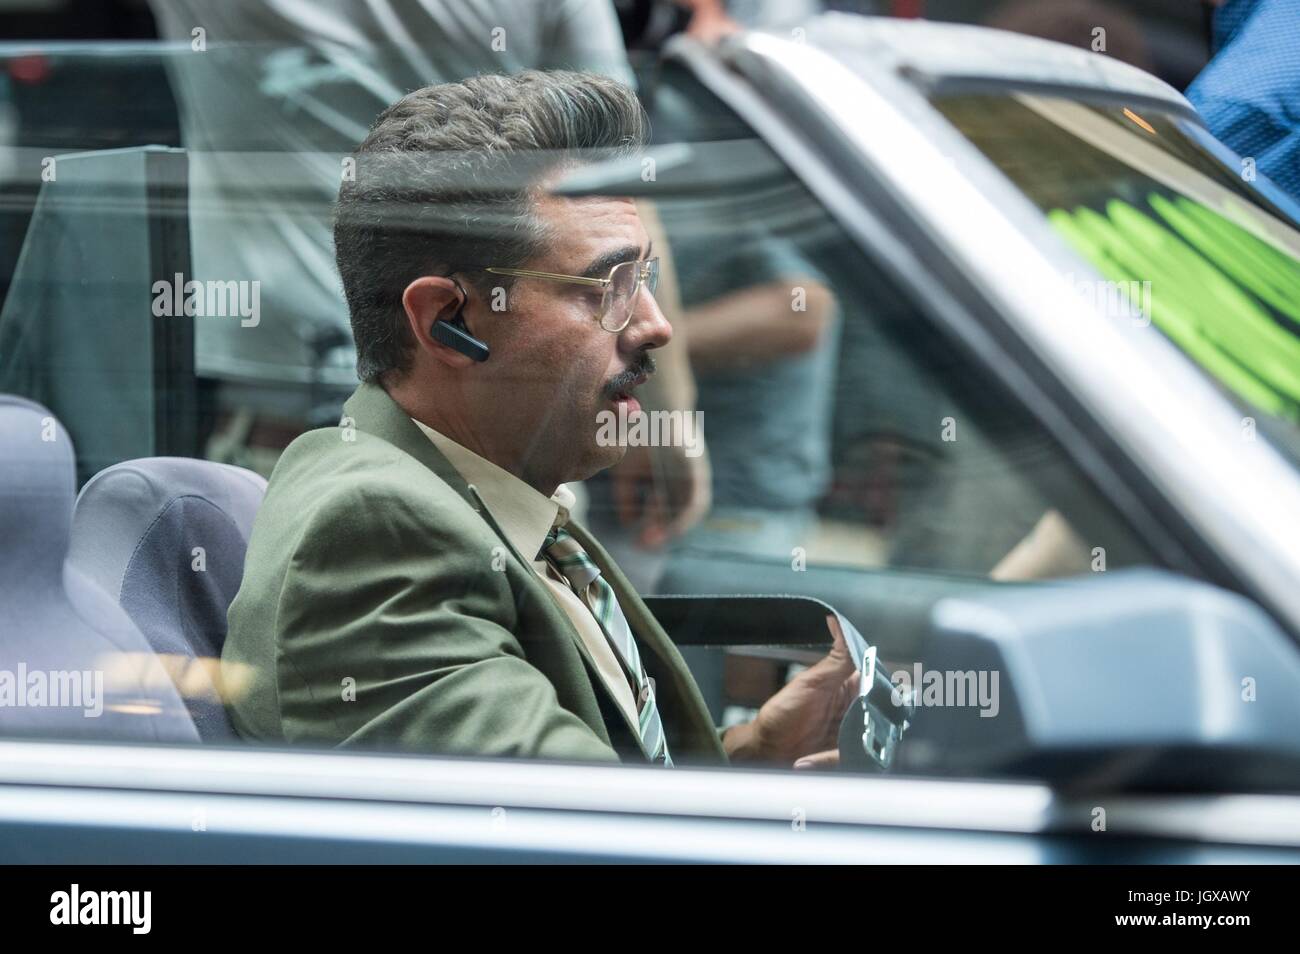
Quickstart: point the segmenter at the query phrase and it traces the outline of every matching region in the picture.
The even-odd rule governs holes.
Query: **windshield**
[[[970,94],[937,96],[934,105],[1044,212],[1053,228],[1105,278],[1108,289],[1123,296],[1134,317],[1152,324],[1182,350],[1293,462],[1300,461],[1300,237],[1289,201],[1255,172],[1254,159],[1241,158],[1238,171],[1225,164],[1233,158],[1191,120],[1152,105],[1090,104],[1060,97],[1017,93],[1013,95]]]

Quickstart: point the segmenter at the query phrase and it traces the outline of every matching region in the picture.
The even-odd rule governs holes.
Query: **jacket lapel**
[[[684,721],[680,732],[695,753],[711,753],[720,761],[726,761],[726,756],[706,704],[688,667],[672,641],[607,552],[585,528],[572,519],[565,527],[597,564],[611,587],[641,647],[650,650],[661,663],[660,672],[668,674],[673,684],[674,696],[679,702],[678,716]]]
[[[623,707],[617,701],[608,688],[588,649],[569,616],[555,601],[551,593],[545,591],[545,585],[537,577],[531,562],[516,550],[486,505],[471,485],[470,492],[477,502],[475,508],[502,540],[525,571],[527,585],[542,589],[541,602],[554,625],[567,632],[571,641],[581,655],[594,690],[604,695],[633,738],[639,740],[639,729],[628,717]]]

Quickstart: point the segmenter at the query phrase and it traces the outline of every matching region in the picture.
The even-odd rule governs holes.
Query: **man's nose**
[[[637,295],[631,320],[620,336],[620,346],[627,351],[635,352],[651,348],[663,347],[672,339],[673,328],[660,309],[653,295],[645,288],[641,288]]]

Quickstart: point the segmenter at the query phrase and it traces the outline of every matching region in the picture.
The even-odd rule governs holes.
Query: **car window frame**
[[[1154,443],[1119,439],[1132,430],[1132,422],[1117,427],[1115,398],[1099,403],[1081,359],[1064,354],[1024,303],[1010,305],[978,270],[978,255],[1008,256],[1004,249],[980,248],[979,226],[993,224],[1031,249],[1039,280],[1058,284],[1063,274],[1095,274],[1095,270],[1053,233],[1041,212],[930,104],[912,76],[883,67],[864,78],[816,47],[764,34],[745,34],[713,50],[688,40],[673,42],[667,52],[757,131],[864,252],[876,260],[991,374],[1014,392],[1060,444],[1075,465],[1170,568],[1246,594],[1270,612],[1294,639],[1300,640],[1300,594],[1289,581],[1300,572],[1300,543],[1286,540],[1262,517],[1232,499],[1209,514],[1201,502],[1208,497],[1189,491],[1201,477]],[[842,108],[850,99],[856,107],[869,94],[875,107],[926,140],[926,188],[938,196],[953,192],[980,197],[996,206],[981,222],[963,222],[959,243],[946,233],[942,217],[912,201],[907,177],[916,175],[902,144],[882,135],[867,143],[844,124],[851,118]],[[1147,370],[1170,374],[1200,404],[1222,417],[1235,411],[1158,332],[1131,341]],[[1300,508],[1300,483],[1276,450],[1257,444],[1244,450],[1279,499]],[[1241,540],[1248,526],[1269,545]],[[826,105],[832,91],[840,112]]]

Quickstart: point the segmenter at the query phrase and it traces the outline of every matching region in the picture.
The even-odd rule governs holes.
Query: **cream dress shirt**
[[[549,499],[517,477],[419,421],[414,421],[463,478],[474,487],[512,546],[526,559],[532,560],[532,568],[570,619],[593,661],[603,681],[634,726],[640,723],[631,686],[609,642],[589,608],[544,558],[534,560],[552,527],[566,523],[575,499],[573,493],[562,483]]]

